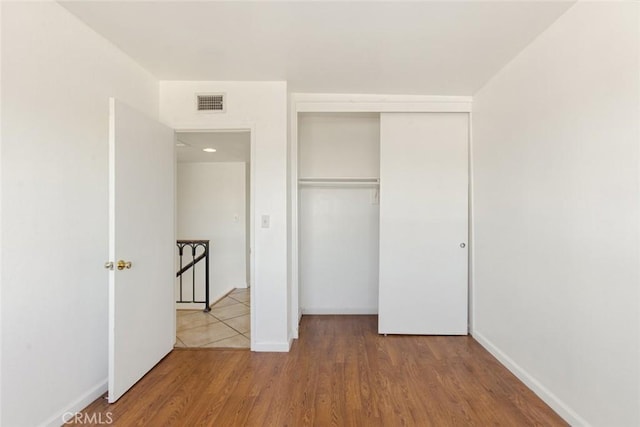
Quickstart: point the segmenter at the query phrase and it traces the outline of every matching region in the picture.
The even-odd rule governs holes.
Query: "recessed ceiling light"
[[[204,148],[203,151],[205,152],[212,153],[218,151],[214,148]]]
[[[176,143],[177,148],[178,147],[184,147],[187,145],[179,141]]]

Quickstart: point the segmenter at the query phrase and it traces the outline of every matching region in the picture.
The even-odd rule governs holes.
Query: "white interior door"
[[[175,339],[174,281],[175,273],[175,223],[174,219],[175,163],[174,131],[118,101],[110,99],[109,183],[109,255],[115,266],[109,273],[109,361],[108,400],[113,403],[120,397],[172,349]],[[131,263],[130,267],[119,270],[117,264],[119,260]]]
[[[380,228],[379,333],[452,335],[467,334],[467,249],[468,227],[468,115],[464,113],[382,113],[381,118]]]

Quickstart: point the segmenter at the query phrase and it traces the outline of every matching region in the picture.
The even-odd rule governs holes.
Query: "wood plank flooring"
[[[111,405],[101,398],[85,409],[87,415],[109,413],[114,425],[125,426],[436,426],[520,426],[541,425],[546,426],[567,425],[564,421],[470,337],[416,336],[378,336],[376,316],[304,316],[300,328],[300,339],[295,342],[290,353],[254,353],[244,350],[190,349],[173,351],[116,403]]]

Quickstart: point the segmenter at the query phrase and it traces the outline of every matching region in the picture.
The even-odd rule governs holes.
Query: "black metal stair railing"
[[[179,300],[175,301],[178,303],[205,303],[204,312],[210,312],[209,295],[209,240],[177,240],[177,244],[179,257],[179,269],[175,276],[179,279]],[[196,301],[196,271],[195,267],[201,260],[205,260],[205,301]],[[183,293],[183,275],[191,269],[192,272],[191,279],[192,290],[191,288],[191,300],[184,300]],[[191,261],[185,265],[183,260],[185,255],[185,248],[190,247]],[[196,257],[198,248],[202,248],[203,252]]]

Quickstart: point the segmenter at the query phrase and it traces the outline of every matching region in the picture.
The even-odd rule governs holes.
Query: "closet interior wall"
[[[380,115],[376,113],[299,113],[298,121],[299,261],[300,304],[303,314],[378,314],[379,226],[380,121]]]

